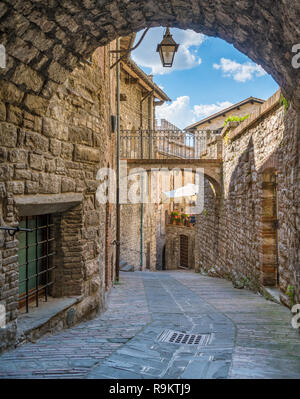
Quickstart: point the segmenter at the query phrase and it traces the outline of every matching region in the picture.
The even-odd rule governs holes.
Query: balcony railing
[[[122,130],[120,134],[120,153],[121,159],[198,159],[204,156],[208,151],[208,146],[212,139],[220,135],[219,130],[211,131],[197,131],[194,133],[189,133],[179,130],[138,130],[134,131],[128,130]],[[217,154],[211,154],[211,158],[217,158]]]

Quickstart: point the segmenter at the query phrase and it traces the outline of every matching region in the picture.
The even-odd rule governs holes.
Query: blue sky
[[[171,29],[171,33],[176,42],[180,44],[178,52],[175,56],[173,68],[163,68],[156,50],[157,45],[163,38],[164,28],[151,28],[147,34],[141,45],[132,53],[132,58],[146,73],[154,75],[154,80],[166,93],[172,99],[172,103],[166,103],[162,106],[156,108],[157,119],[165,118],[180,128],[184,127],[250,96],[266,99],[272,95],[278,88],[277,82],[259,66],[254,63],[246,56],[237,50],[230,44],[218,38],[208,37],[190,30]],[[142,33],[137,34],[136,43]]]

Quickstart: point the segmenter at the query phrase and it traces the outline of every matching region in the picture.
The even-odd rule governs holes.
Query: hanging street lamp
[[[155,51],[159,52],[159,53],[163,67],[172,67],[174,59],[175,54],[177,51],[179,46],[180,45],[175,42],[170,33],[169,27],[168,26],[164,35],[163,39],[159,45],[158,43],[157,50]]]

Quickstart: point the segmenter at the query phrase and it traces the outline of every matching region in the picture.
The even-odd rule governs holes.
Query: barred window
[[[37,307],[39,304],[39,299],[43,296],[47,300],[53,282],[52,275],[53,265],[52,267],[53,247],[53,227],[51,215],[42,215],[38,216],[33,216],[23,217],[20,222],[21,227],[33,230],[29,232],[18,232],[19,248],[18,254],[19,266],[19,307],[25,306],[27,313],[29,309],[29,302],[35,301]]]

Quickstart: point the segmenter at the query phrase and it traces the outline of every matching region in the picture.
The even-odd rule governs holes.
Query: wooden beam
[[[154,89],[151,86],[150,86],[141,78],[127,65],[125,63],[121,63],[121,65],[122,69],[128,73],[131,76],[136,79],[138,84],[139,84],[143,87],[149,92],[150,92]],[[165,101],[165,99],[161,96],[154,90],[154,92],[153,92],[156,98],[157,98],[160,100]]]

